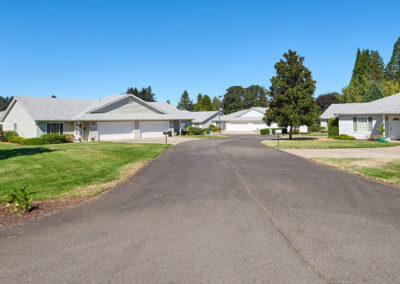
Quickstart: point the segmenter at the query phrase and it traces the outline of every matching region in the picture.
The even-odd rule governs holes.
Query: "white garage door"
[[[99,122],[98,124],[98,128],[99,140],[102,141],[112,140],[125,139],[132,139],[133,137],[133,130],[134,122],[132,121],[130,122]]]
[[[140,129],[141,137],[144,138],[159,137],[163,136],[163,132],[168,130],[169,122],[167,121],[141,121],[140,124]]]
[[[249,132],[258,131],[263,128],[267,128],[268,127],[265,123],[261,122],[228,122],[226,125],[226,130],[229,131],[245,131]]]

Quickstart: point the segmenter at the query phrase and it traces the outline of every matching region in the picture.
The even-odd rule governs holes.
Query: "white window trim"
[[[357,130],[355,130],[354,129],[354,125],[353,126],[352,129],[353,127],[353,132],[360,133],[371,133],[373,131],[374,127],[373,128],[374,120],[373,116],[354,116],[353,115],[352,120],[353,125],[354,123],[354,118],[357,118],[357,126]],[[361,118],[366,118],[367,120],[367,124],[369,128],[369,117],[373,118],[372,119],[372,121],[371,130],[366,130],[360,131],[358,126],[358,119]]]

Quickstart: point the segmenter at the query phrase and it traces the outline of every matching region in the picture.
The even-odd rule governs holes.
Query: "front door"
[[[390,138],[393,139],[400,139],[400,118],[398,117],[396,117],[392,119],[390,126]]]

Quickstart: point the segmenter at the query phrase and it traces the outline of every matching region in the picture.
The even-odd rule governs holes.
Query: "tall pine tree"
[[[371,81],[371,83],[363,99],[363,102],[370,102],[378,99],[383,98],[383,94],[381,89],[378,84],[374,81]]]
[[[314,102],[313,96],[315,89],[315,82],[312,78],[311,71],[304,66],[304,57],[300,57],[295,51],[289,50],[279,62],[275,64],[276,76],[271,78],[271,85],[268,94],[271,99],[269,107],[266,112],[263,120],[270,126],[274,121],[281,127],[289,127],[289,137],[291,140],[294,126],[309,125],[318,120],[319,116],[318,108]]]
[[[180,101],[178,103],[177,108],[181,110],[184,110],[193,111],[194,109],[193,103],[189,96],[188,92],[186,90],[182,93]]]
[[[395,43],[393,49],[392,56],[385,69],[385,75],[387,79],[392,81],[399,82],[400,82],[400,36]]]

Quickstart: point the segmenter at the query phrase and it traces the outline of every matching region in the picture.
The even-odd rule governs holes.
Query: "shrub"
[[[383,138],[386,131],[385,126],[384,128],[384,123],[380,123],[379,128],[378,127],[377,132],[379,136],[379,138]]]
[[[23,212],[28,212],[31,208],[31,193],[27,192],[25,187],[18,189],[14,189],[12,193],[9,196],[9,200],[6,205],[6,210],[13,213],[14,214],[20,216],[22,211]]]
[[[337,136],[339,135],[338,118],[332,118],[328,120],[328,137],[332,137]]]
[[[189,126],[187,129],[188,134],[189,133],[192,133],[193,128],[195,128],[193,126]]]
[[[294,134],[299,134],[299,129],[293,129],[292,132]]]
[[[205,129],[194,127],[191,129],[192,131],[191,133],[194,135],[200,135],[204,133]]]
[[[18,136],[12,136],[8,138],[8,142],[13,143],[20,144],[24,144],[25,140],[25,138]]]
[[[54,134],[45,134],[40,137],[43,139],[43,144],[57,144],[64,143],[68,142],[66,137],[67,136],[58,134],[52,133]]]
[[[371,135],[366,139],[369,141],[376,141],[378,138],[378,136],[376,135]]]
[[[14,131],[4,131],[3,133],[3,137],[4,141],[8,141],[9,143],[8,139],[12,137],[18,136],[18,133]]]
[[[213,132],[220,131],[220,127],[218,127],[212,124],[210,124],[208,128],[211,130],[209,131],[215,131]]]
[[[43,145],[44,143],[44,139],[40,137],[36,137],[38,138],[31,138],[25,139],[24,144],[27,145]]]
[[[355,140],[355,137],[347,135],[348,134],[339,134],[341,135],[337,135],[333,137],[334,139],[343,140]]]
[[[270,134],[270,129],[266,128],[262,129],[260,129],[260,134],[262,135],[266,135]]]
[[[311,132],[319,132],[321,130],[321,126],[318,124],[314,124],[308,127],[310,133]]]
[[[325,126],[321,126],[320,129],[321,134],[322,133],[326,132],[326,127]]]

